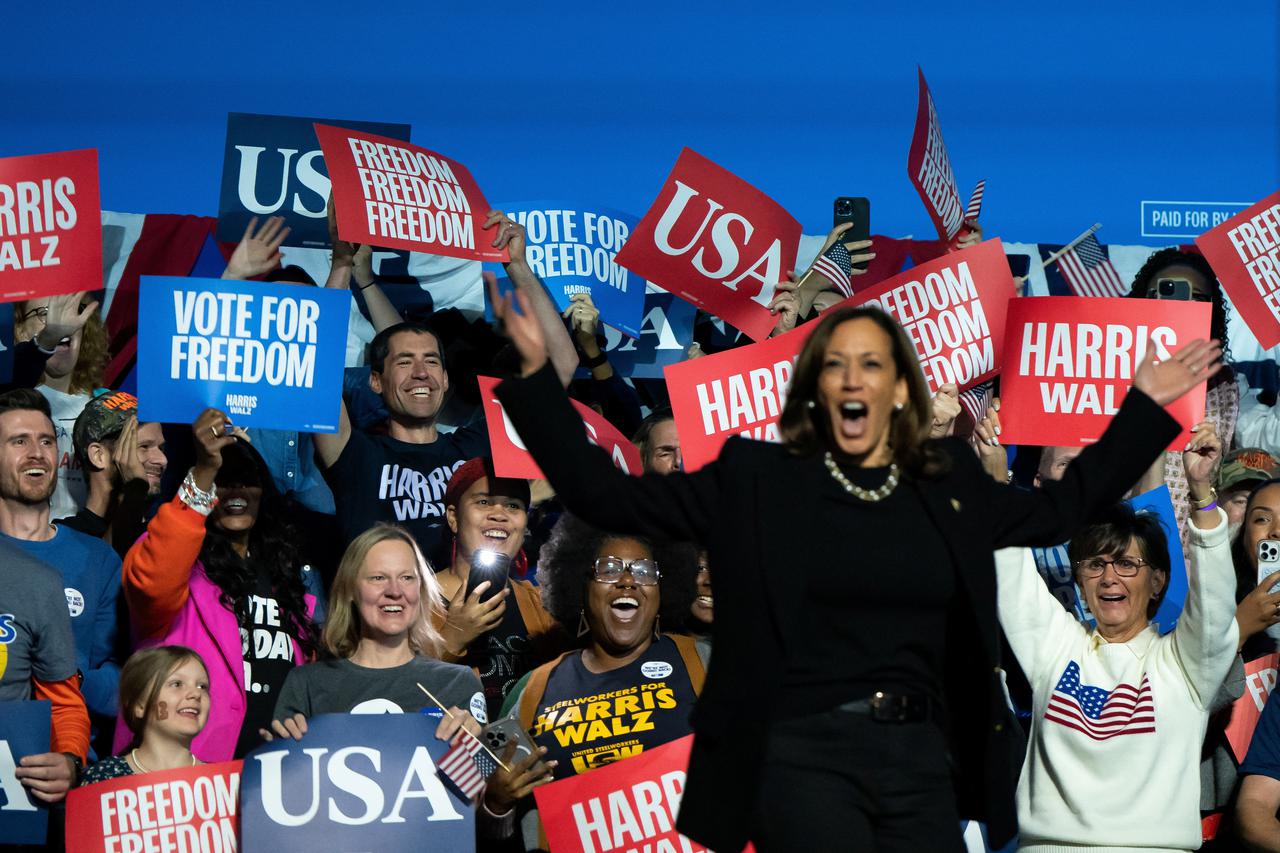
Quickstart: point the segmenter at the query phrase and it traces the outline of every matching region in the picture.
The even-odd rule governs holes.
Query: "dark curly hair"
[[[305,657],[312,658],[316,648],[316,627],[307,614],[298,547],[298,531],[291,522],[288,504],[275,486],[268,467],[258,452],[246,442],[239,440],[222,450],[222,463],[215,480],[215,485],[260,487],[262,491],[257,517],[250,532],[247,558],[243,558],[235,551],[230,537],[209,518],[200,555],[207,577],[221,590],[220,602],[235,614],[240,627],[249,628],[248,597],[257,591],[257,579],[263,571],[269,576],[272,592],[284,613],[284,628],[300,645]]]
[[[691,619],[691,606],[696,596],[697,552],[692,545],[651,540],[643,537],[612,533],[595,528],[567,511],[561,516],[539,554],[537,578],[542,590],[542,604],[556,620],[571,630],[578,624],[585,605],[587,585],[592,582],[593,567],[602,545],[608,539],[623,538],[643,542],[651,551],[660,571],[659,625],[665,632],[683,632]]]
[[[1228,337],[1228,310],[1221,286],[1212,268],[1203,256],[1195,252],[1185,252],[1175,246],[1153,252],[1135,276],[1128,297],[1146,299],[1149,287],[1161,270],[1174,266],[1186,266],[1200,274],[1213,291],[1210,337],[1221,341],[1224,362],[1232,361]],[[1225,369],[1218,372],[1210,381],[1211,386],[1233,377],[1231,371]]]

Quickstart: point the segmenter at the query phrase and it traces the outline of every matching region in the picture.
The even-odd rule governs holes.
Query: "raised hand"
[[[959,233],[957,238],[956,249],[966,249],[981,243],[983,239],[983,231],[982,227],[977,220],[965,220]]]
[[[36,335],[36,344],[46,351],[54,349],[62,340],[69,338],[82,328],[98,309],[99,304],[96,300],[85,304],[81,302],[88,296],[88,291],[51,297],[47,306],[44,328]]]
[[[1182,460],[1191,493],[1198,500],[1203,500],[1209,496],[1216,469],[1221,456],[1222,444],[1211,421],[1205,420],[1192,428],[1193,436],[1182,453]]]
[[[593,303],[589,292],[574,293],[570,298],[571,303],[561,316],[570,321],[573,334],[582,342],[586,340],[595,341],[599,320],[599,311]]]
[[[132,415],[127,420],[116,442],[111,458],[120,474],[122,484],[135,480],[147,481],[146,471],[139,458],[137,432],[138,434],[138,421],[136,415]]]
[[[1145,393],[1161,406],[1167,406],[1201,383],[1206,381],[1222,367],[1221,361],[1222,351],[1219,341],[1199,339],[1186,344],[1168,359],[1156,360],[1154,347],[1149,347],[1143,360],[1135,373],[1133,387]]]
[[[790,272],[787,281],[777,283],[774,296],[769,305],[770,314],[779,317],[770,337],[783,334],[795,328],[797,323],[800,307],[800,299],[796,292],[798,288],[798,280],[794,272]]]
[[[229,419],[223,412],[211,408],[203,411],[192,424],[192,430],[196,453],[196,462],[193,468],[197,486],[204,491],[212,490],[215,477],[222,464],[221,451],[236,440],[229,427]]]
[[[992,478],[1001,483],[1009,483],[1008,456],[1005,448],[1001,443],[999,438],[1001,429],[999,414],[1000,402],[999,398],[993,398],[984,415],[975,425],[975,429],[969,440],[978,455],[983,468]]]
[[[510,264],[526,264],[525,250],[526,246],[526,233],[524,227],[513,220],[509,219],[503,211],[497,210],[491,210],[487,215],[486,220],[482,227],[486,229],[497,227],[491,246],[498,249],[507,248],[509,253]]]
[[[950,435],[954,429],[955,421],[962,409],[958,399],[958,386],[952,382],[941,385],[933,398],[933,415],[930,433],[930,438],[941,438]]]
[[[483,581],[467,596],[465,583],[461,583],[449,603],[446,620],[441,632],[447,649],[456,656],[461,656],[477,638],[498,626],[505,611],[505,600],[510,590],[506,587],[483,602],[480,597],[491,587],[491,581]]]
[[[290,232],[291,228],[284,226],[284,216],[269,217],[259,230],[257,216],[251,219],[241,240],[234,251],[222,276],[223,279],[244,280],[270,272],[280,266],[282,259],[279,249]]]
[[[1239,647],[1242,647],[1246,640],[1280,622],[1280,592],[1272,593],[1271,589],[1280,579],[1277,575],[1273,574],[1265,578],[1238,604],[1235,618],[1239,629]]]
[[[540,369],[547,362],[548,353],[544,334],[527,295],[518,288],[505,294],[500,294],[495,276],[489,272],[482,273],[489,292],[494,316],[521,356],[523,376],[528,376]]]

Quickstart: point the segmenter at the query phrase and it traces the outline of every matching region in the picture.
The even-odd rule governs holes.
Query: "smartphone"
[[[1148,298],[1188,301],[1192,300],[1193,296],[1192,286],[1189,280],[1178,278],[1161,278],[1153,285],[1149,286],[1148,293]]]
[[[1259,542],[1257,547],[1258,583],[1280,571],[1280,540],[1274,539],[1264,539]],[[1266,629],[1266,633],[1274,639],[1280,639],[1280,625],[1272,625]],[[1269,588],[1269,592],[1275,592],[1280,584],[1280,576],[1276,576],[1276,583]]]
[[[869,213],[869,199],[865,197],[837,197],[834,202],[834,218],[833,225],[837,226],[849,222],[854,224],[842,235],[841,242],[846,243],[868,240],[870,236]],[[868,262],[858,262],[853,265],[856,269],[865,270]]]
[[[489,581],[491,586],[480,596],[480,601],[486,601],[503,590],[506,585],[512,560],[509,556],[497,551],[481,548],[475,550],[472,555],[465,596],[469,597],[482,582]]]
[[[537,746],[530,735],[521,726],[518,720],[513,717],[503,717],[484,727],[481,732],[481,740],[500,760],[509,744],[515,743],[515,750],[512,756],[512,762],[516,762],[537,751]]]

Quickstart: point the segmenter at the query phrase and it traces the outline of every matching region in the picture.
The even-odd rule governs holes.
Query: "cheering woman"
[[[695,740],[679,822],[681,832],[717,850],[740,850],[748,839],[760,850],[960,851],[959,817],[984,820],[997,847],[1015,833],[1014,786],[1020,743],[1001,688],[993,549],[1008,545],[1047,545],[1063,541],[1096,509],[1118,500],[1182,429],[1162,408],[1214,374],[1221,352],[1215,342],[1195,341],[1164,361],[1143,360],[1121,409],[1102,438],[1082,453],[1062,481],[1030,493],[996,483],[984,473],[972,451],[958,439],[928,440],[932,403],[910,340],[888,315],[867,307],[834,309],[818,321],[800,354],[780,421],[781,445],[731,438],[715,461],[692,473],[627,478],[588,442],[549,365],[539,328],[528,307],[493,293],[494,304],[522,358],[522,376],[499,385],[498,396],[516,429],[568,509],[603,529],[704,544],[717,577],[715,653],[693,719]]]

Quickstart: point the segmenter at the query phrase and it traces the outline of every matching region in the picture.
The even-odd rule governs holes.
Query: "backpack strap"
[[[522,728],[529,731],[533,727],[539,705],[544,694],[551,673],[559,664],[574,652],[570,651],[532,670],[520,698],[518,708],[519,718]]]
[[[694,638],[688,635],[676,634],[666,634],[675,644],[685,665],[695,696],[700,696],[705,682],[706,670]]]

